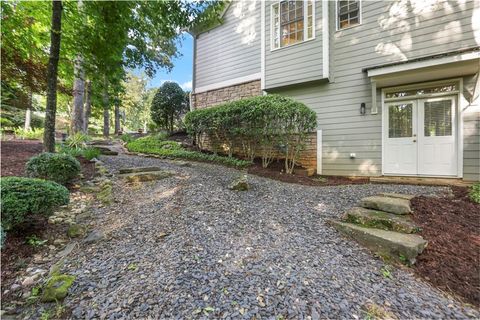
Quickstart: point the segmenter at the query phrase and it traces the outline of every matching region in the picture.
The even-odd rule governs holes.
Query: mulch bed
[[[43,144],[37,140],[10,140],[8,141],[1,141],[1,176],[25,176],[25,164],[31,157],[43,152]],[[95,173],[95,164],[82,157],[77,157],[81,165],[81,172],[85,178],[82,179],[92,179]]]
[[[43,144],[37,140],[12,140],[8,141],[1,141],[1,176],[23,176],[26,175],[24,171],[26,162],[33,156],[42,152],[43,148]]]
[[[324,176],[314,175],[309,177],[305,175],[295,174],[288,174],[284,173],[284,161],[276,161],[272,163],[266,168],[262,168],[260,161],[255,161],[253,165],[248,168],[248,173],[284,182],[304,185],[313,186],[329,186],[355,184],[364,184],[369,183],[369,178],[353,178],[338,176]]]
[[[463,187],[452,187],[453,199],[447,197],[439,198],[419,196],[411,200],[414,212],[413,217],[416,223],[423,228],[420,234],[429,242],[427,248],[419,257],[414,267],[415,272],[436,286],[443,290],[457,294],[467,302],[480,307],[480,204],[473,203],[468,197],[468,189]]]

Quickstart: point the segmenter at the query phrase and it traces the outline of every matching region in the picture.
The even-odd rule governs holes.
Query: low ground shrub
[[[39,215],[48,217],[53,213],[53,209],[59,206],[68,204],[69,200],[69,191],[63,186],[55,182],[32,178],[16,177],[6,177],[0,179],[1,191],[1,208],[2,216],[1,223],[3,228],[8,231],[24,223],[31,215]]]
[[[99,149],[94,147],[78,148],[72,148],[65,145],[57,145],[56,150],[59,153],[67,154],[70,155],[75,158],[81,156],[89,160],[93,160],[91,159],[96,158],[100,155],[100,151]]]
[[[123,142],[128,143],[134,141],[135,139],[132,135],[125,133],[121,135],[120,138]]]
[[[207,162],[213,162],[236,167],[245,167],[251,164],[251,162],[230,157],[225,157],[212,154],[206,154],[201,152],[191,151],[183,149],[179,143],[174,141],[159,140],[156,136],[148,136],[136,140],[127,144],[127,149],[132,152],[137,152],[142,153],[153,154],[170,158],[174,158]]]
[[[0,117],[0,125],[3,129],[4,128],[10,127],[9,128],[14,126],[14,124],[10,119],[6,118]]]
[[[91,137],[87,135],[80,132],[78,132],[68,137],[65,142],[65,145],[71,148],[75,148],[79,149],[82,148],[86,148],[86,143],[91,140]]]
[[[469,196],[472,201],[480,204],[480,183],[475,183],[471,188],[469,194]]]
[[[187,132],[194,137],[201,148],[202,136],[207,135],[211,141],[214,151],[221,149],[219,145],[226,145],[228,154],[232,157],[232,149],[242,149],[244,155],[252,161],[256,154],[260,153],[262,158],[262,166],[267,167],[274,158],[275,154],[282,153],[285,160],[285,169],[287,173],[292,173],[300,152],[304,148],[306,135],[316,128],[316,114],[304,104],[287,97],[276,95],[265,95],[226,103],[215,107],[195,110],[186,115],[185,122]]]
[[[68,154],[48,153],[44,153],[30,158],[26,165],[26,172],[29,177],[51,180],[61,184],[66,184],[72,181],[81,172],[80,163],[72,156]]]
[[[32,140],[43,140],[44,128],[26,130],[23,128],[16,128],[14,131],[15,136],[18,138]]]

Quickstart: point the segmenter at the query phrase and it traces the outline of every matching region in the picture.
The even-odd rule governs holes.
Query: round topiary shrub
[[[69,204],[69,191],[63,186],[55,182],[38,179],[19,177],[6,177],[0,179],[1,191],[1,225],[6,230],[10,230],[23,223],[32,215],[40,215],[48,217],[53,213],[53,209],[59,206]]]
[[[61,184],[66,184],[70,182],[80,173],[80,163],[72,156],[68,154],[44,153],[33,157],[26,163],[26,172],[29,177],[51,180]]]

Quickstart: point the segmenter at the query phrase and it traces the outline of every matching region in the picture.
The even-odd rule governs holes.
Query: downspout
[[[193,104],[196,99],[194,97],[196,85],[196,64],[197,56],[196,52],[197,46],[196,42],[197,38],[197,35],[192,35],[193,39],[193,56],[192,75],[192,90],[190,94],[190,111],[192,111],[197,107]]]

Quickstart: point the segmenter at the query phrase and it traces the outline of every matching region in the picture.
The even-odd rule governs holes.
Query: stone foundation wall
[[[303,167],[308,169],[312,169],[316,170],[317,164],[317,136],[316,132],[311,132],[306,138],[304,149],[300,153],[298,161],[298,164]],[[200,145],[203,150],[213,151],[212,143],[207,135],[202,136]],[[241,147],[241,141],[236,141],[233,145],[238,146],[233,148],[233,154],[239,157],[244,157],[243,151]],[[214,144],[219,146],[216,151],[220,154],[228,155],[228,146],[225,144],[219,143]],[[280,151],[275,154],[275,156],[281,159],[284,159],[283,155]],[[256,153],[256,157],[261,157],[261,153]]]
[[[192,94],[192,101],[191,101],[193,109],[208,107],[230,101],[238,100],[244,98],[261,95],[262,93],[260,80],[256,80],[254,81],[248,82],[235,85],[218,89],[208,91],[195,94]]]

